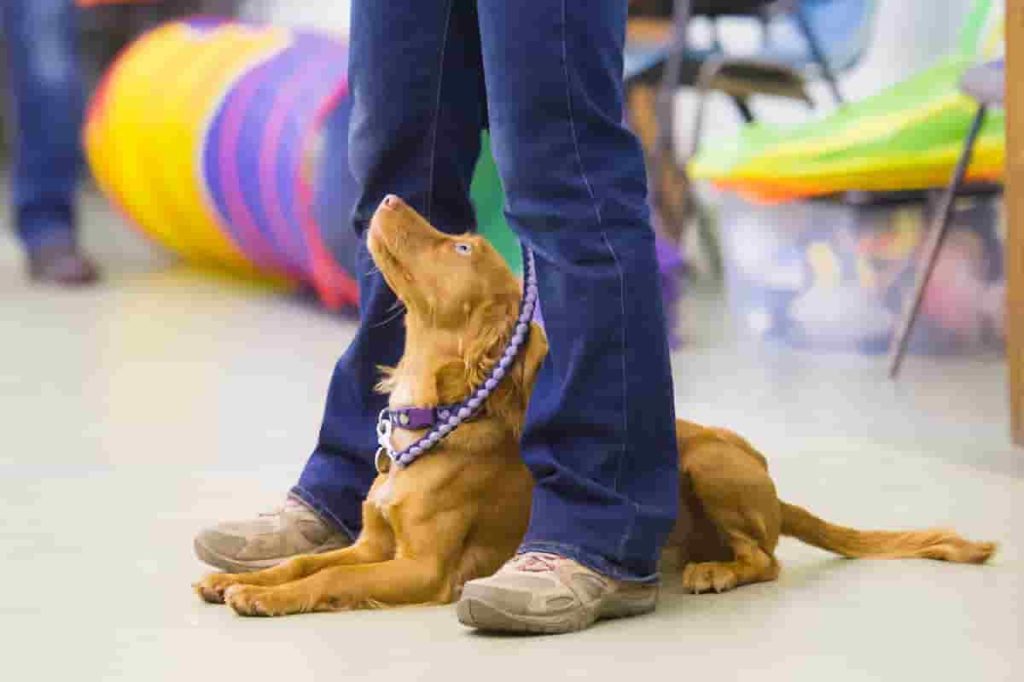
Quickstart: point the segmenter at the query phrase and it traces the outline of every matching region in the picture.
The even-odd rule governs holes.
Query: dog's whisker
[[[386,325],[402,317],[406,311],[403,306],[396,310],[394,314],[390,315],[383,320],[372,325],[371,324],[371,328],[378,328]]]

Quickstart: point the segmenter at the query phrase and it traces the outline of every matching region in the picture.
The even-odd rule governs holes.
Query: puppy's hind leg
[[[779,535],[781,520],[778,500],[773,483],[762,460],[732,442],[713,442],[689,452],[683,467],[691,479],[694,494],[724,543],[731,551],[732,559],[691,563],[684,568],[683,585],[687,591],[697,593],[726,591],[745,584],[775,580],[779,573],[779,566],[773,554]]]
[[[697,594],[713,591],[719,593],[733,589],[741,585],[775,580],[779,573],[779,566],[776,560],[749,537],[737,536],[730,539],[729,544],[734,553],[734,560],[727,562],[715,562],[689,563],[684,567],[682,583],[686,591]]]

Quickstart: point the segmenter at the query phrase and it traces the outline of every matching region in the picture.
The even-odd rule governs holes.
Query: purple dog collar
[[[492,368],[483,384],[475,389],[466,400],[456,405],[448,405],[435,408],[403,408],[382,410],[378,418],[377,433],[379,447],[375,456],[375,464],[379,474],[389,473],[392,464],[401,469],[407,467],[445,438],[461,424],[473,418],[500,383],[527,342],[533,317],[539,297],[535,259],[534,253],[530,248],[524,247],[524,285],[520,311],[510,339],[498,363]],[[390,441],[394,427],[406,429],[429,429],[427,433],[403,450],[397,452]]]
[[[419,430],[431,428],[446,422],[452,415],[456,414],[461,405],[444,405],[436,407],[412,407],[388,409],[386,413],[388,419],[394,427],[410,430]]]

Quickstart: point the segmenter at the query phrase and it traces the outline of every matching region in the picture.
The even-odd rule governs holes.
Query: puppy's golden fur
[[[363,506],[363,531],[352,546],[325,554],[296,557],[270,569],[246,574],[211,574],[196,585],[197,592],[208,602],[225,602],[242,615],[272,615],[453,601],[466,581],[491,574],[513,555],[527,527],[533,482],[520,457],[518,442],[530,389],[548,347],[542,328],[533,324],[528,344],[478,417],[464,424],[410,467],[378,475]],[[968,542],[951,531],[865,532],[834,526],[778,499],[763,456],[736,434],[679,420],[676,430],[680,454],[681,517],[665,550],[684,567],[682,582],[690,592],[721,591],[749,583],[776,579],[780,568],[773,554],[780,535],[788,535],[848,557],[921,557],[980,564],[994,552],[993,544]],[[380,389],[389,393],[392,407],[458,403],[482,381],[505,347],[518,312],[521,286],[497,252],[480,236],[445,236],[397,198],[389,197],[374,216],[368,238],[369,249],[382,274],[407,309],[406,349],[397,367],[386,370]],[[423,434],[396,429],[392,443],[401,450]]]

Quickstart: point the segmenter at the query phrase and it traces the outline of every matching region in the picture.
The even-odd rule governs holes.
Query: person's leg
[[[485,108],[474,0],[352,0],[349,85],[354,99],[349,139],[350,165],[361,191],[354,213],[354,227],[362,239],[374,211],[387,193],[399,195],[441,229],[458,234],[475,228],[469,188],[478,155]],[[376,420],[387,399],[373,390],[380,378],[378,366],[397,364],[404,344],[403,311],[371,260],[362,241],[358,260],[362,322],[351,344],[337,364],[330,384],[319,441],[291,493],[352,539],[360,532],[362,503],[375,475]],[[222,536],[214,541],[224,546],[231,540]]]
[[[5,35],[7,39],[12,98],[17,129],[13,178],[15,222],[20,236],[28,245],[44,238],[54,231],[70,234],[73,222],[73,202],[80,156],[78,139],[82,114],[82,89],[78,67],[75,10],[72,0],[8,0],[3,3]]]
[[[460,233],[473,229],[474,219],[468,191],[479,148],[483,116],[483,87],[475,12],[470,0],[406,0],[384,3],[368,0],[353,0],[350,57],[350,85],[354,102],[349,140],[351,169],[362,191],[354,215],[355,228],[361,237],[381,200],[389,193],[399,195],[441,229]],[[361,502],[376,473],[371,460],[377,447],[375,423],[387,399],[374,391],[379,366],[397,364],[404,340],[403,318],[396,299],[371,261],[363,243],[360,252],[361,325],[354,340],[337,365],[331,382],[319,442],[293,493],[354,536],[359,530]]]
[[[623,124],[622,53],[627,3],[617,0],[534,0],[528,3],[480,0],[479,10],[491,130],[512,226],[535,252],[550,355],[538,379],[528,411],[523,456],[537,479],[530,526],[520,552],[544,552],[570,559],[615,581],[654,582],[658,552],[673,524],[677,508],[677,467],[672,386],[653,235],[649,222],[644,164],[639,143]],[[512,597],[505,603],[525,605],[530,601]],[[545,565],[542,561],[525,570],[536,572]]]
[[[3,4],[3,26],[7,40],[11,88],[16,126],[15,158],[13,170],[13,218],[20,237],[28,252],[34,276],[58,280],[63,278],[91,280],[96,275],[88,264],[67,261],[74,253],[74,199],[81,157],[79,139],[82,119],[83,93],[77,50],[77,11],[72,0],[6,0]],[[55,268],[53,279],[36,266]],[[61,262],[35,263],[38,258]]]

